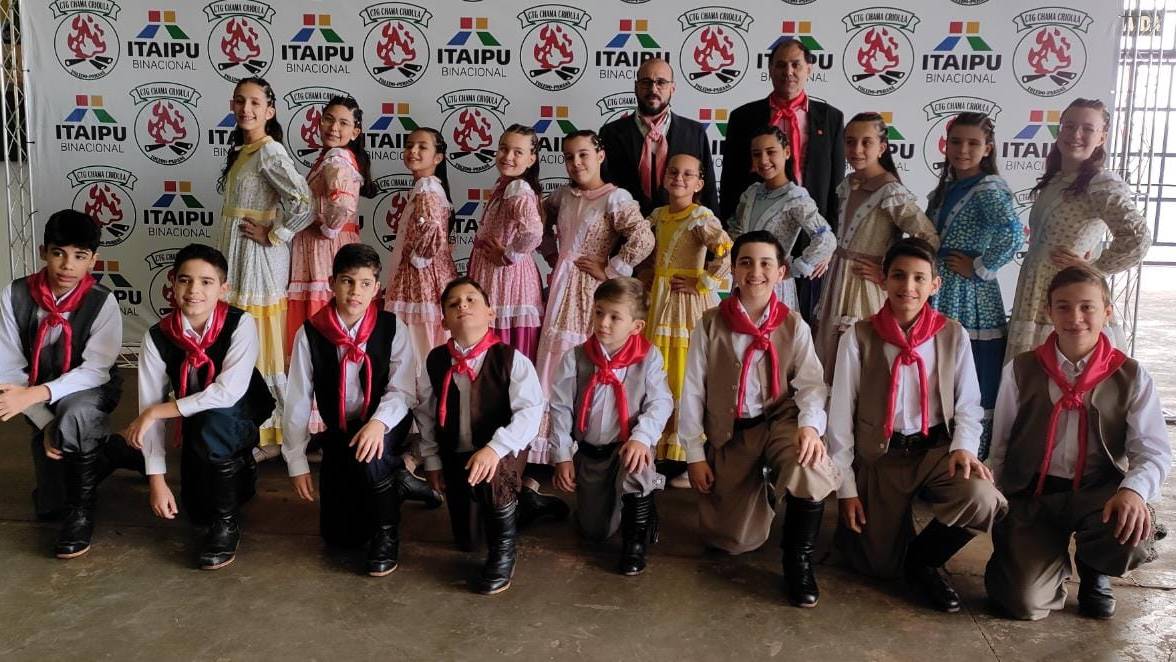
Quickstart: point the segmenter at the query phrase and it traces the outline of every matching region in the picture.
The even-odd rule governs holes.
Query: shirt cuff
[[[196,408],[195,401],[196,396],[203,391],[177,399],[175,402],[177,409],[180,413],[181,417],[188,418],[201,412],[202,410]]]
[[[1150,502],[1155,496],[1152,492],[1148,483],[1142,476],[1128,476],[1119,484],[1119,489],[1129,489],[1135,492],[1146,502]]]
[[[986,281],[990,281],[997,278],[997,273],[993,271],[989,271],[985,266],[982,259],[982,256],[977,256],[973,261],[973,265],[974,275],[981,280]]]
[[[852,468],[842,468],[842,479],[841,484],[837,490],[839,499],[858,498],[858,493],[855,476],[854,472]]]
[[[809,278],[811,276],[814,267],[798,256],[797,258],[792,259],[790,267],[790,275],[798,275],[805,278]]]
[[[408,258],[410,263],[414,268],[423,269],[427,267],[431,264],[432,260],[431,258],[420,257],[416,255],[413,255]]]
[[[504,258],[507,260],[508,264],[516,264],[522,261],[529,256],[527,253],[522,253],[510,251],[509,250],[504,253]]]
[[[562,446],[553,446],[551,448],[551,455],[553,462],[557,463],[562,462],[572,461],[573,457],[573,454],[570,447],[566,448]]]
[[[705,444],[705,439],[698,439],[693,441],[683,440],[686,452],[686,460],[687,464],[706,461]]]
[[[25,410],[23,413],[38,429],[43,430],[54,420],[55,416],[45,403],[36,403]]]
[[[334,239],[338,237],[342,230],[337,228],[332,228],[324,224],[319,224],[319,230],[320,234],[326,238],[330,239]]]
[[[288,456],[284,456],[288,469],[288,476],[293,477],[309,473],[309,463],[306,456],[305,448],[290,452]]]
[[[378,414],[373,416],[372,419],[380,421],[386,428],[385,434],[394,429],[404,418],[408,413],[407,407],[396,406],[390,409],[390,412]],[[390,417],[389,413],[394,414]],[[393,419],[390,423],[389,419]]]
[[[493,440],[486,445],[490,448],[496,453],[500,460],[513,453],[505,444],[497,440]]]
[[[146,475],[157,475],[166,473],[166,458],[163,456],[145,456],[145,471]]]
[[[611,259],[606,266],[605,273],[609,278],[626,277],[631,277],[633,273],[633,267],[617,256]]]
[[[708,273],[703,273],[698,277],[696,289],[702,294],[707,294],[708,292],[715,291],[717,292],[722,283],[720,279],[715,278]]]
[[[294,233],[284,226],[279,225],[275,225],[268,234],[268,237],[271,243],[276,245],[287,243],[292,239]]]
[[[810,427],[814,428],[819,436],[824,436],[826,428],[826,416],[824,411],[814,411],[806,412],[802,411],[798,416],[797,427]]]

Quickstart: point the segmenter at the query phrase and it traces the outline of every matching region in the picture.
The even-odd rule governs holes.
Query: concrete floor
[[[464,579],[475,571],[482,557],[460,553],[451,547],[444,513],[406,505],[400,570],[380,580],[358,575],[363,554],[326,551],[317,536],[317,507],[295,501],[280,460],[262,465],[259,495],[245,509],[245,534],[237,562],[219,573],[193,569],[199,538],[185,522],[157,520],[148,511],[146,482],[128,473],[115,474],[100,490],[100,518],[93,551],[77,560],[59,562],[50,555],[57,525],[31,521],[31,472],[24,422],[0,424],[0,443],[10,451],[0,456],[0,659],[272,659],[570,659],[709,660],[778,658],[807,660],[1048,660],[1176,660],[1176,478],[1169,478],[1159,510],[1174,533],[1160,545],[1161,559],[1116,582],[1117,618],[1102,623],[1077,616],[1073,597],[1065,610],[1035,624],[994,617],[985,598],[981,572],[992,547],[987,539],[976,540],[948,566],[966,609],[955,616],[933,612],[905,593],[901,585],[867,581],[836,565],[827,555],[834,513],[830,507],[822,537],[821,604],[811,611],[788,607],[779,590],[778,552],[773,544],[740,558],[704,554],[694,535],[693,493],[674,489],[659,497],[664,529],[645,575],[631,579],[612,574],[616,545],[583,545],[567,524],[540,523],[521,539],[520,561],[512,589],[496,597],[469,594]],[[1138,354],[1157,378],[1165,405],[1176,408],[1176,365],[1169,358],[1176,339],[1176,286],[1164,284],[1176,270],[1160,270],[1145,282]],[[134,405],[132,391],[115,419],[125,424]]]

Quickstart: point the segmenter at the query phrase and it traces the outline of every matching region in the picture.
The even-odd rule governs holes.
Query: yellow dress
[[[679,212],[672,214],[667,206],[655,209],[649,217],[656,236],[654,276],[651,291],[651,307],[645,331],[646,337],[662,354],[670,388],[676,404],[680,397],[684,380],[689,335],[704,311],[719,303],[718,291],[729,288],[730,263],[727,255],[733,242],[710,210],[700,205],[693,205]],[[657,459],[685,461],[685,449],[678,440],[676,413],[669,421],[657,447]],[[696,292],[671,292],[671,280],[675,275],[697,279]],[[706,261],[708,249],[714,255],[710,262]]]

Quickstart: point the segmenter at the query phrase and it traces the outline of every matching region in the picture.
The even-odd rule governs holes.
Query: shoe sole
[[[201,565],[200,568],[202,570],[209,571],[213,571],[221,569],[231,564],[235,561],[235,555],[225,561],[218,564],[210,565]]]
[[[396,565],[391,568],[387,570],[383,571],[368,571],[368,576],[375,577],[383,577],[388,575],[396,571],[400,566]]]
[[[77,552],[67,553],[55,553],[56,558],[66,560],[76,558],[86,554],[90,551],[91,547],[92,546],[88,546]]]
[[[623,576],[637,576],[643,574],[647,568],[643,568],[636,571],[622,571],[619,573]]]
[[[484,595],[495,595],[503,592],[507,590],[511,587],[511,583],[509,580],[508,583],[501,587],[491,591],[478,591],[479,594]]]

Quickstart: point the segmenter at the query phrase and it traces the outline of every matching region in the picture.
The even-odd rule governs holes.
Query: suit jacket
[[[836,232],[837,228],[839,200],[835,191],[845,175],[844,138],[844,120],[842,112],[827,103],[810,98],[807,120],[807,141],[804,162],[804,187],[816,203],[821,214]],[[730,114],[723,154],[723,171],[721,185],[721,217],[725,222],[734,215],[741,195],[753,183],[761,180],[751,169],[750,145],[752,133],[770,122],[770,107],[767,97],[739,106]],[[788,167],[790,173],[792,168],[790,160]]]
[[[604,180],[628,191],[639,202],[643,216],[648,217],[653,209],[667,204],[665,192],[658,186],[651,200],[645,196],[640,182],[639,167],[644,138],[633,115],[627,115],[602,126],[599,134],[607,156],[601,172]],[[704,187],[700,193],[699,204],[713,210],[717,209],[717,189],[709,140],[704,126],[696,121],[671,113],[668,137],[668,158],[680,153],[691,154],[701,160]]]

